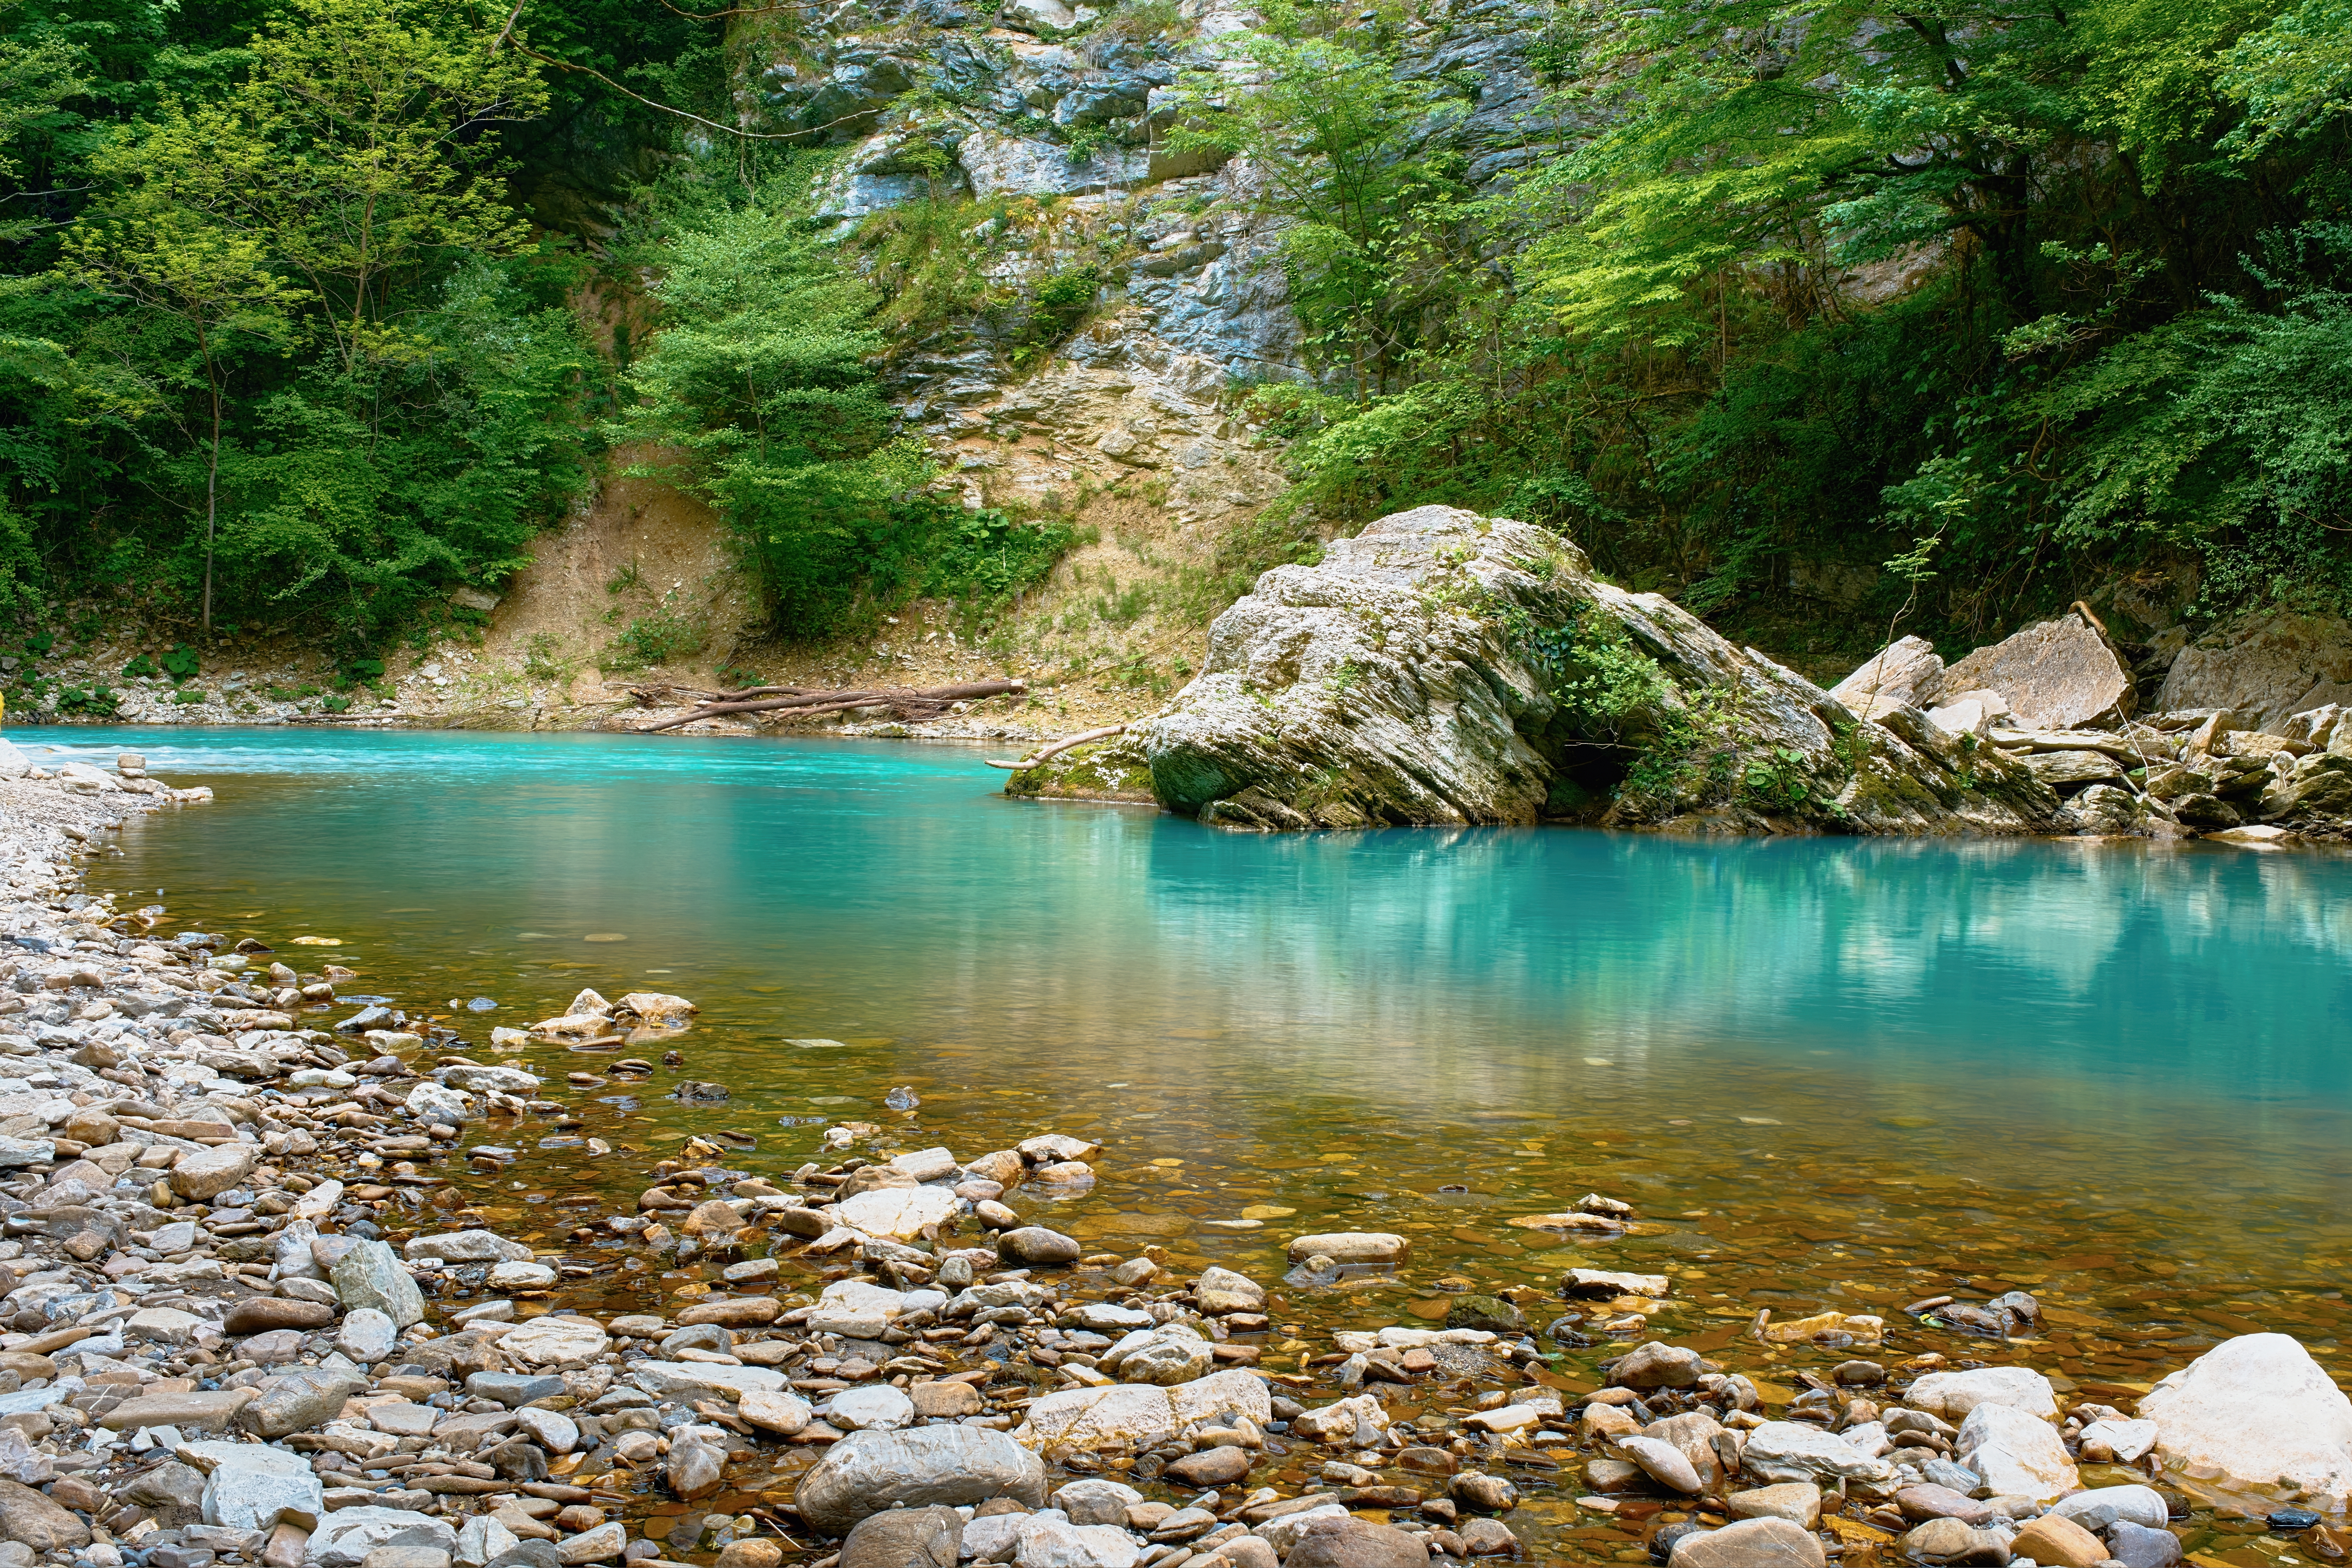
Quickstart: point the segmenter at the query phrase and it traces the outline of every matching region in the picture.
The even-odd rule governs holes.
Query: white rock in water
[[[1195,1381],[1208,1373],[1213,1363],[1213,1346],[1195,1331],[1182,1324],[1171,1323],[1154,1330],[1119,1356],[1116,1370],[1123,1382],[1172,1386]]]
[[[1892,1464],[1862,1452],[1838,1436],[1805,1423],[1769,1422],[1752,1429],[1742,1450],[1742,1469],[1765,1485],[1811,1480],[1822,1484],[1843,1480],[1867,1490],[1885,1490],[1895,1485],[1896,1472]]]
[[[504,1259],[527,1260],[535,1256],[528,1245],[506,1238],[486,1229],[471,1229],[449,1233],[425,1234],[412,1238],[404,1245],[404,1254],[410,1258],[436,1258],[456,1262],[489,1261]]]
[[[1177,1426],[1168,1390],[1152,1385],[1116,1384],[1110,1386],[1058,1390],[1038,1397],[1029,1408],[1025,1422],[1013,1435],[1025,1445],[1095,1449],[1109,1447],[1148,1448],[1176,1435]]]
[[[1353,538],[1332,541],[1318,565],[1277,565],[1215,620],[1201,675],[1129,734],[1148,760],[1153,792],[1162,805],[1212,826],[1282,831],[1412,823],[1527,823],[1561,813],[1608,826],[1644,826],[1702,814],[1762,826],[1787,819],[1860,833],[2034,830],[2055,815],[2056,797],[2026,770],[1987,748],[1969,752],[1906,703],[1856,727],[1846,705],[1761,654],[1734,644],[1662,595],[1629,593],[1596,579],[1582,551],[1547,529],[1432,505],[1380,518]],[[1660,788],[1595,796],[1567,789],[1555,762],[1563,742],[1610,741],[1560,701],[1529,638],[1574,637],[1581,627],[1636,647],[1668,703],[1705,705],[1725,717],[1715,733],[1730,768],[1688,771]],[[1735,786],[1746,760],[1799,774],[1807,788],[1768,820]]]
[[[1980,1476],[1995,1495],[2024,1495],[2046,1504],[2080,1488],[2079,1475],[2055,1427],[2047,1421],[2010,1405],[1987,1403],[1977,1405],[1962,1424],[1953,1447],[1962,1464]]]
[[[1291,1420],[1292,1430],[1314,1441],[1346,1441],[1368,1426],[1374,1435],[1386,1430],[1390,1420],[1378,1397],[1363,1394],[1307,1411]]]
[[[951,1152],[943,1146],[897,1155],[888,1163],[891,1168],[919,1182],[937,1181],[953,1173],[959,1167]]]
[[[559,1456],[572,1452],[578,1445],[580,1434],[576,1422],[563,1413],[526,1406],[516,1411],[517,1425],[541,1447],[551,1454]]]
[[[2135,1463],[2156,1445],[2158,1429],[2155,1422],[2144,1419],[2122,1421],[2097,1421],[2083,1428],[2081,1437],[2083,1444],[2104,1443],[2120,1463]]]
[[[528,1096],[537,1089],[542,1082],[539,1076],[509,1067],[455,1065],[436,1069],[434,1075],[446,1084],[471,1092],[500,1092]]]
[[[959,1201],[949,1189],[926,1184],[908,1188],[885,1188],[860,1193],[834,1205],[829,1214],[840,1224],[868,1235],[906,1240],[920,1236],[926,1227],[940,1226],[957,1212]]]
[[[2028,1368],[2010,1366],[1929,1373],[1917,1379],[1904,1395],[1905,1405],[1952,1422],[1961,1421],[1980,1404],[2005,1405],[2040,1417],[2054,1418],[2059,1414],[2054,1391],[2047,1377]]]
[[[1361,1264],[1379,1265],[1398,1262],[1411,1252],[1410,1240],[1393,1233],[1328,1233],[1297,1237],[1288,1243],[1288,1257],[1293,1263],[1300,1263],[1318,1256],[1325,1257],[1340,1265]]]
[[[466,1096],[429,1079],[419,1083],[408,1095],[405,1104],[412,1116],[421,1122],[458,1126],[466,1121],[470,1111],[471,1100]]]
[[[2352,1404],[2297,1341],[2283,1333],[2258,1333],[2225,1342],[2162,1380],[2139,1404],[2138,1414],[2157,1424],[2156,1453],[2165,1467],[2224,1488],[2275,1491],[2283,1481],[2304,1489],[2299,1501],[2326,1512],[2341,1507],[2352,1489]]]
[[[2052,1506],[2051,1511],[2102,1534],[2118,1519],[2151,1529],[2166,1528],[2168,1510],[2163,1497],[2151,1487],[2134,1485],[2098,1488],[2063,1498]]]
[[[507,1260],[496,1264],[489,1272],[487,1282],[490,1289],[502,1291],[543,1289],[554,1284],[558,1277],[554,1268],[534,1261]]]
[[[1098,1479],[1084,1479],[1069,1482],[1055,1492],[1051,1500],[1074,1524],[1125,1527],[1128,1509],[1146,1500],[1139,1490],[1122,1483]]]

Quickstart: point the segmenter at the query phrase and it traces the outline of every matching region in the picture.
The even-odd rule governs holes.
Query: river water
[[[1410,830],[1286,837],[1226,835],[1140,809],[1006,801],[971,748],[844,741],[176,729],[48,731],[31,738],[104,761],[132,748],[170,782],[212,784],[217,803],[134,821],[91,885],[170,908],[166,928],[224,931],[360,971],[347,987],[446,1017],[489,1060],[488,1029],[557,1014],[577,988],[669,990],[701,1004],[679,1070],[590,1105],[587,1131],[654,1154],[696,1130],[755,1138],[741,1168],[784,1174],[815,1152],[826,1120],[866,1120],[910,1148],[940,1142],[966,1156],[1052,1130],[1103,1142],[1097,1185],[1037,1217],[1115,1251],[1149,1242],[1272,1279],[1286,1237],[1305,1229],[1398,1229],[1417,1244],[1402,1288],[1335,1300],[1331,1322],[1380,1324],[1444,1310],[1436,1278],[1545,1289],[1570,1261],[1675,1273],[1662,1334],[1721,1348],[1763,1307],[1787,1318],[1832,1307],[1894,1317],[1890,1348],[2032,1362],[2116,1399],[2252,1324],[2294,1331],[2342,1374],[2342,1270],[2352,1255],[2352,858],[2330,852],[2042,842],[1689,841],[1575,830]],[[644,1180],[645,1159],[591,1161],[560,1139],[477,1195],[499,1223],[527,1226],[583,1192],[625,1201]],[[1962,1342],[1895,1315],[1911,1300],[2026,1288],[2045,1304],[2045,1337],[2027,1346]],[[1506,1223],[1591,1192],[1624,1197],[1654,1223],[1621,1241],[1573,1244]],[[661,1098],[678,1076],[727,1084],[720,1107]],[[605,1062],[537,1046],[519,1058],[552,1075]],[[901,1085],[922,1101],[909,1115],[883,1102]]]

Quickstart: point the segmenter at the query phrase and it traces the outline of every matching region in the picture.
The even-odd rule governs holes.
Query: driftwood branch
[[[781,695],[719,694],[716,699],[703,700],[689,713],[645,727],[638,732],[651,733],[679,727],[707,718],[746,712],[788,712],[794,717],[811,717],[864,707],[889,707],[902,721],[918,721],[940,717],[955,703],[1026,691],[1025,683],[1019,680],[993,680],[924,688],[884,688],[819,690],[801,689],[749,689],[752,691],[782,691]]]
[[[1123,722],[1102,727],[1063,738],[1046,744],[1016,762],[986,760],[984,764],[993,768],[1018,771],[1037,766],[1055,756],[1083,744],[1121,734],[1128,726]]]

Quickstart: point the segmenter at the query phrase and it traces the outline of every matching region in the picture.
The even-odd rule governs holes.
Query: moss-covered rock
[[[1754,650],[1738,648],[1662,595],[1631,594],[1595,579],[1581,550],[1531,525],[1431,506],[1384,518],[1330,547],[1321,565],[1276,567],[1213,625],[1204,671],[1165,709],[1122,737],[1120,757],[1140,756],[1160,803],[1215,826],[1263,829],[1569,820],[1703,832],[2029,832],[2047,826],[2056,798],[2023,767],[1940,730],[1916,710],[1884,703],[1874,722]]]
[[[1005,786],[1006,795],[1031,798],[1084,800],[1150,804],[1155,802],[1149,763],[1130,733],[1072,749],[1032,768],[1013,772]]]

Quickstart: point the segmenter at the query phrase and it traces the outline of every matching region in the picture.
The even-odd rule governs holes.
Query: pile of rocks
[[[1976,651],[1948,668],[1922,638],[1906,637],[1863,665],[1832,692],[1857,713],[1881,722],[1925,723],[1963,744],[2027,769],[2064,803],[2052,822],[2059,832],[2209,838],[2259,845],[2294,837],[2340,839],[2352,836],[2352,726],[2344,709],[2331,704],[2268,723],[2261,708],[2183,710],[2133,716],[2133,680],[2097,622],[2079,609]]]

